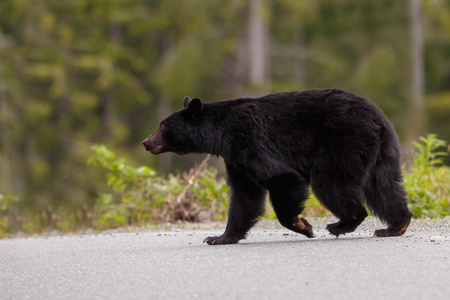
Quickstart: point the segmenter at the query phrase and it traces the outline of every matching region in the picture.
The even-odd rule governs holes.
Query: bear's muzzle
[[[160,135],[158,131],[152,135],[144,140],[143,143],[145,149],[153,154],[159,154],[161,153],[163,149],[163,145],[161,145],[160,140]]]

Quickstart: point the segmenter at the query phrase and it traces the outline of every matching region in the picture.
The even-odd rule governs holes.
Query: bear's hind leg
[[[308,193],[307,189],[307,185],[304,179],[297,172],[292,172],[290,173],[286,173],[271,179],[266,184],[270,194],[271,202],[278,219],[283,226],[295,232],[300,233],[310,238],[314,237],[312,227],[306,219],[299,217],[304,208],[304,204],[307,198]]]
[[[370,161],[371,154],[370,149],[361,150],[358,144],[351,148],[353,137],[343,138],[337,131],[334,135],[330,134],[327,140],[327,147],[319,148],[316,153],[316,157],[311,170],[311,187],[315,195],[322,204],[335,216],[340,220],[336,223],[327,225],[327,228],[330,233],[338,237],[339,235],[352,232],[361,224],[368,215],[364,205],[364,192],[363,183],[366,177],[366,171],[363,166],[369,162],[363,160],[360,152],[366,153],[366,160]]]
[[[245,238],[248,231],[258,220],[261,215],[264,214],[265,206],[266,190],[262,187],[256,184],[244,174],[229,164],[226,164],[226,168],[228,177],[228,182],[230,185],[232,193],[230,198],[228,220],[224,235],[208,237],[203,241],[210,245],[231,244],[237,243],[240,240]]]
[[[402,180],[401,172],[397,160],[392,159],[390,160],[380,160],[371,172],[371,177],[366,186],[366,193],[367,203],[369,207],[377,217],[388,225],[388,228],[376,230],[374,236],[380,237],[399,236],[403,235],[409,225],[413,214],[407,207],[406,192],[401,184]]]
[[[335,216],[340,219],[338,222],[326,225],[329,232],[337,237],[342,234],[353,232],[364,220],[368,215],[368,214],[363,204],[364,195],[361,186],[357,183],[350,183],[352,180],[345,181],[343,177],[341,177],[338,183],[334,178],[340,178],[338,177],[330,178],[327,176],[318,177],[317,171],[315,171],[311,186],[314,193],[322,204]]]

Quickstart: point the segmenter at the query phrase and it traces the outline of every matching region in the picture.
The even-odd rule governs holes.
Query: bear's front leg
[[[313,238],[314,235],[312,227],[306,219],[299,217],[303,210],[308,194],[307,184],[305,180],[301,175],[294,171],[290,171],[272,178],[266,183],[269,191],[272,204],[278,219],[283,226],[295,232],[303,234],[309,238]]]
[[[266,190],[262,187],[256,184],[243,173],[238,170],[230,164],[226,162],[226,168],[228,177],[228,181],[232,192],[229,205],[229,215],[226,229],[223,235],[219,236],[208,237],[203,241],[211,245],[232,244],[236,243],[240,240],[245,238],[248,231],[258,220],[261,215],[263,215],[265,208],[265,202]]]

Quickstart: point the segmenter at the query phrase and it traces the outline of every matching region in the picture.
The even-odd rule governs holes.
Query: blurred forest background
[[[316,88],[341,88],[368,98],[382,108],[397,129],[405,149],[421,134],[433,132],[450,141],[450,0],[225,0],[0,0],[0,194],[20,195],[23,206],[30,210],[39,211],[50,206],[73,208],[92,205],[99,192],[105,189],[103,174],[86,165],[93,144],[104,144],[133,165],[147,165],[163,174],[189,168],[204,157],[196,156],[177,157],[173,155],[150,156],[140,142],[154,131],[162,118],[182,107],[183,96],[200,97],[206,102],[248,96],[260,96],[268,93]]]

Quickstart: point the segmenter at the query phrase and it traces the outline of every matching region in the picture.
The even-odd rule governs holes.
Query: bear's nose
[[[147,151],[149,147],[148,143],[148,139],[145,139],[142,143],[143,145],[146,149]]]

